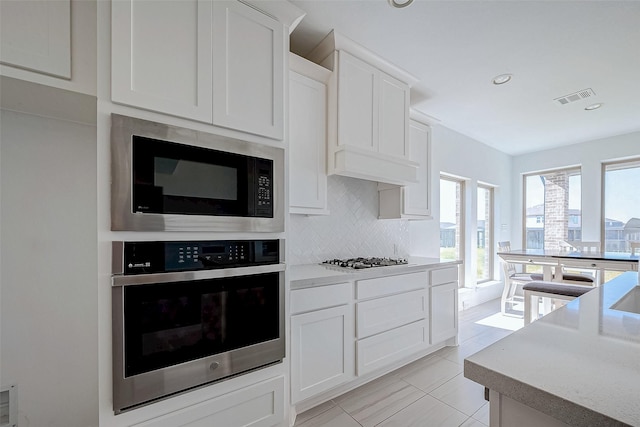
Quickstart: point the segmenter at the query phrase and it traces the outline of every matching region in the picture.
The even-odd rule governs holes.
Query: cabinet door
[[[291,380],[292,402],[298,402],[313,396],[352,379],[354,375],[354,356],[353,307],[348,305],[297,315],[291,316],[291,331],[292,335],[291,346],[292,355]]]
[[[327,213],[326,138],[326,85],[294,72],[290,72],[289,108],[290,196],[290,213],[323,214]]]
[[[378,91],[376,90],[378,70],[366,63],[343,51],[339,51],[338,78],[338,144],[351,146],[377,152],[378,129],[377,120]]]
[[[210,123],[212,112],[212,19],[211,2],[206,0],[163,1],[159,0],[120,0],[112,2],[112,98],[115,102]]]
[[[409,159],[419,164],[417,172],[418,183],[408,185],[404,189],[404,214],[408,215],[427,216],[431,215],[430,196],[431,196],[430,179],[430,128],[423,124],[411,120],[409,134]]]
[[[458,286],[457,282],[452,282],[440,285],[430,287],[431,315],[431,343],[436,344],[453,337],[457,336],[458,324]]]
[[[379,99],[378,122],[379,129],[378,152],[381,154],[388,155],[405,159],[409,157],[409,121],[410,91],[408,85],[380,71],[378,88],[379,92]]]
[[[60,77],[71,79],[71,11],[70,0],[44,1],[3,1],[0,4],[0,62],[10,65]]]
[[[284,95],[284,29],[282,24],[253,8],[236,1],[213,1],[214,26],[213,57],[213,124],[277,139],[283,139]]]

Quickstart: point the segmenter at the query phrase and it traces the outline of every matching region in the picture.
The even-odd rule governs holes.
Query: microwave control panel
[[[255,192],[255,212],[257,217],[273,217],[273,185],[272,181],[273,169],[273,162],[270,160],[256,158]]]
[[[229,241],[220,241],[133,242],[114,242],[114,256],[119,256],[118,252],[122,249],[122,272],[126,275],[156,273],[176,271],[190,271],[220,268],[230,268],[247,266],[279,263],[280,257],[280,240],[251,240]]]

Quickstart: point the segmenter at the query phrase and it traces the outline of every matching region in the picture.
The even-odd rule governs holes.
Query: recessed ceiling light
[[[589,111],[598,109],[602,107],[604,105],[601,103],[594,103],[596,104],[592,104],[586,107],[585,106],[585,110]]]
[[[408,6],[414,1],[412,0],[388,0],[388,2],[392,7],[397,8],[403,8]]]
[[[494,85],[501,85],[506,83],[510,81],[512,79],[512,75],[510,74],[504,74],[496,76],[492,81]]]

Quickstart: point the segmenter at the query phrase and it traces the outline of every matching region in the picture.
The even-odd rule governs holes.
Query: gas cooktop
[[[397,259],[391,258],[383,258],[375,257],[365,258],[359,257],[361,258],[341,259],[334,259],[325,261],[321,264],[352,269],[362,269],[376,267],[391,266],[407,264],[409,263],[406,259],[398,258]]]

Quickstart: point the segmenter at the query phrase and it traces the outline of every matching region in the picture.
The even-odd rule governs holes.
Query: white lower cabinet
[[[405,361],[410,361],[427,354],[431,345],[435,350],[443,345],[452,345],[457,334],[457,295],[458,271],[457,267],[427,269],[408,273],[362,279],[353,282],[314,287],[291,291],[291,400],[293,404],[313,402],[318,405],[320,397],[331,398],[348,390],[352,383],[363,384]]]
[[[241,389],[217,398],[211,399],[159,417],[137,424],[132,427],[195,427],[224,426],[269,427],[282,424],[284,417],[284,377],[277,377],[272,379]]]
[[[458,292],[457,267],[435,270],[430,272],[431,276],[430,298],[431,330],[431,343],[436,344],[456,336],[458,331]]]
[[[335,295],[349,295],[352,288],[351,282],[323,287],[305,289],[292,291],[292,314],[304,308],[315,308],[316,310],[291,316],[291,395],[292,402],[298,402],[351,380],[354,376],[354,343],[353,306],[348,299],[336,300]],[[340,304],[334,307],[317,309],[322,304]]]

